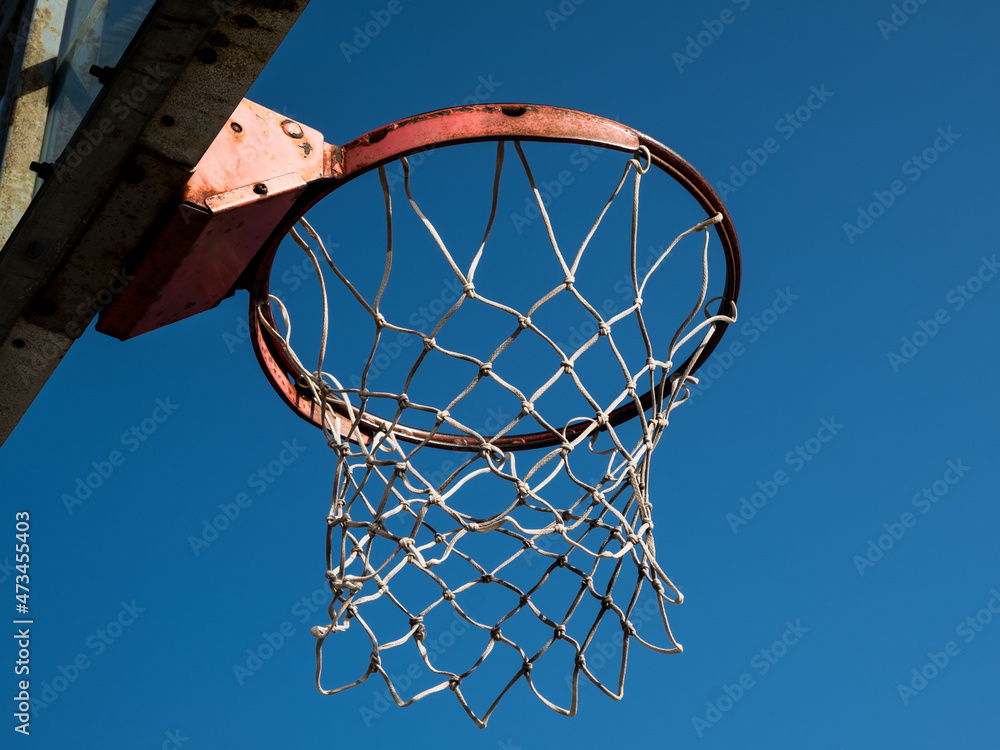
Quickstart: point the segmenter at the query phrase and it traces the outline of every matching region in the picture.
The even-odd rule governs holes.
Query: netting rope
[[[633,640],[657,653],[677,653],[683,650],[671,632],[665,605],[682,603],[683,596],[657,563],[649,488],[650,457],[674,409],[689,398],[695,355],[686,359],[684,371],[674,372],[674,361],[689,341],[699,355],[720,322],[735,323],[736,309],[709,313],[709,228],[723,219],[719,213],[695,224],[676,237],[642,275],[636,253],[640,181],[651,165],[645,146],[627,159],[622,175],[579,248],[571,257],[563,254],[520,142],[513,142],[563,278],[523,312],[477,291],[474,279],[496,218],[505,144],[498,141],[491,210],[481,244],[467,269],[460,267],[437,230],[413,198],[409,160],[401,158],[406,199],[455,276],[463,292],[427,334],[388,319],[380,309],[393,264],[393,207],[385,167],[379,168],[387,225],[385,265],[378,291],[369,301],[337,265],[317,232],[303,219],[290,235],[311,260],[322,288],[323,322],[316,369],[307,368],[291,348],[291,319],[285,304],[273,295],[268,298],[281,317],[284,333],[271,323],[264,304],[257,306],[258,319],[293,364],[299,380],[326,414],[323,430],[336,462],[332,501],[326,517],[326,576],[332,596],[327,624],[315,626],[318,690],[332,696],[380,675],[395,703],[404,707],[443,689],[452,691],[470,718],[483,728],[501,700],[521,679],[548,708],[570,717],[577,713],[580,674],[615,701],[623,696],[629,645]],[[630,259],[633,302],[607,319],[579,292],[574,280],[587,247],[631,174],[633,178]],[[684,321],[677,327],[664,358],[657,358],[642,314],[647,282],[683,237],[703,232],[700,290]],[[357,387],[347,387],[324,369],[331,312],[321,269],[324,262],[374,323],[374,339]],[[439,335],[463,306],[483,305],[510,316],[511,331],[486,360],[442,346]],[[432,352],[473,366],[471,381],[444,406],[417,403],[406,395],[420,366]],[[354,680],[333,688],[323,687],[323,648],[327,638],[359,626],[372,644],[368,667]],[[571,295],[595,322],[598,331],[573,351],[566,351],[531,318],[558,295]],[[368,377],[381,337],[388,331],[410,336],[422,345],[398,393],[368,389]],[[456,409],[483,380],[500,387],[519,405],[518,413],[492,435],[485,435],[453,416]],[[531,393],[521,391],[497,360],[520,336],[535,336],[553,353],[552,375]],[[431,618],[443,612],[462,621],[465,644],[477,640],[464,668],[448,669],[426,648]],[[484,712],[474,712],[462,689],[496,649],[508,649],[515,667]],[[531,674],[541,658],[557,642],[568,644],[574,653],[568,705],[548,697]],[[621,388],[610,402],[600,403],[578,376],[576,364],[600,340],[612,357],[607,377],[621,377]],[[620,627],[621,661],[616,683],[605,683],[588,664],[587,655],[604,620]],[[435,683],[404,699],[387,666],[387,657],[412,643]],[[539,404],[553,383],[570,380],[592,412],[560,424],[544,416]],[[469,438],[473,447],[441,482],[428,469],[438,452],[427,445],[446,430]],[[496,439],[514,433],[522,423],[551,434],[554,444],[528,456],[526,466],[518,466],[518,453],[499,449]],[[631,369],[614,340],[614,330],[627,319],[639,327],[646,360]],[[638,603],[652,592],[653,614],[662,625],[665,642],[639,634]],[[541,642],[522,647],[510,634],[516,616],[523,613],[542,625]],[[413,411],[432,415],[435,424],[422,439],[406,441],[395,434]],[[482,480],[492,480],[492,495],[502,499],[493,513],[474,515],[465,499],[482,492]],[[636,404],[635,435],[611,424],[608,414],[629,401]],[[567,599],[556,614],[541,609],[546,583],[556,582]],[[501,609],[488,617],[478,612],[470,594],[487,586]],[[398,613],[397,626],[370,623],[364,613],[377,602]],[[362,420],[378,408],[394,411],[375,435],[362,434]],[[595,480],[584,477],[580,456],[600,461],[604,472]],[[649,409],[640,404],[639,382],[647,383],[653,398]],[[573,617],[589,607],[597,612],[581,625]],[[396,633],[380,640],[376,628]],[[525,570],[540,559],[545,569]]]

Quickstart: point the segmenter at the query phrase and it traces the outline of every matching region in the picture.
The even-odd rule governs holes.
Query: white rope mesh
[[[430,694],[450,688],[470,717],[483,728],[502,697],[522,680],[549,708],[568,716],[576,714],[581,674],[612,699],[622,698],[629,644],[634,640],[659,654],[682,651],[670,630],[665,606],[684,598],[657,563],[649,489],[649,459],[674,409],[688,398],[689,372],[673,373],[683,346],[699,354],[720,321],[734,322],[735,316],[707,313],[709,227],[723,219],[720,214],[696,224],[675,238],[645,273],[640,273],[636,250],[640,183],[651,162],[644,147],[627,161],[620,179],[580,247],[571,256],[563,253],[520,143],[513,143],[533,193],[562,278],[523,312],[477,291],[475,281],[495,220],[505,143],[498,142],[491,211],[481,245],[467,268],[462,268],[411,193],[410,164],[401,158],[406,198],[464,292],[426,333],[386,317],[381,309],[393,264],[393,206],[384,167],[379,170],[389,229],[384,271],[377,293],[367,299],[347,277],[306,220],[291,236],[312,260],[319,280],[322,260],[374,324],[374,338],[358,387],[347,387],[324,370],[329,322],[327,291],[323,285],[323,324],[316,370],[305,367],[290,348],[290,316],[280,299],[270,298],[284,322],[282,335],[259,310],[259,321],[281,345],[319,406],[337,401],[353,427],[343,436],[329,410],[325,433],[336,459],[332,501],[327,518],[327,576],[332,594],[327,623],[311,629],[317,640],[317,686],[323,694],[336,694],[379,674],[397,705],[406,706]],[[578,291],[574,278],[599,225],[631,174],[633,183],[630,255],[633,303],[607,318]],[[664,354],[656,355],[642,312],[647,282],[683,237],[703,232],[700,290]],[[510,317],[510,332],[485,359],[444,347],[438,340],[457,314],[474,314],[485,306]],[[419,368],[431,354],[448,358],[472,373],[468,384],[443,405],[416,403],[407,394]],[[597,325],[597,332],[572,351],[565,350],[532,320],[542,308],[561,296],[571,296]],[[369,664],[335,688],[322,687],[323,649],[326,639],[353,628],[362,629],[371,647]],[[369,390],[369,373],[382,336],[392,331],[422,344],[398,392]],[[483,382],[503,389],[520,410],[492,435],[481,434],[453,414]],[[522,337],[535,338],[552,355],[548,378],[531,392],[518,389],[518,369],[501,356]],[[598,642],[601,623],[620,629],[620,670],[609,680],[587,665],[588,649]],[[617,379],[613,397],[599,402],[577,374],[580,357],[597,346],[608,353],[604,386]],[[544,417],[546,393],[557,383],[574,385],[590,412],[562,423]],[[568,697],[556,698],[532,674],[550,648],[569,658]],[[408,696],[396,683],[386,660],[407,649],[432,679]],[[470,705],[467,688],[489,659],[502,653],[507,667],[478,713]],[[461,623],[463,647],[441,658],[426,649],[435,625],[450,618]],[[552,447],[521,453],[503,450],[496,444],[502,437],[540,431],[552,436]],[[639,329],[645,361],[627,363],[614,336],[626,322]],[[421,413],[434,418],[425,440],[403,442],[397,428]],[[462,453],[440,451],[428,445],[445,432],[467,437],[475,450]],[[608,414],[632,402],[639,415],[626,425],[612,426]],[[365,419],[376,414],[388,425],[374,435],[364,434]],[[433,476],[443,453],[455,459],[445,477]],[[517,642],[524,617],[535,629],[526,644]],[[660,638],[647,634],[649,613],[663,626]],[[655,601],[640,623],[636,617],[640,601]],[[644,409],[639,397],[651,390],[652,406]]]

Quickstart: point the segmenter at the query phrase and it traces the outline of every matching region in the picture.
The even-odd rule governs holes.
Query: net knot
[[[497,641],[501,640],[502,636],[501,629],[499,626],[494,626],[490,632],[490,636],[493,641]]]
[[[492,370],[492,362],[485,362],[479,365],[479,371],[480,377],[490,377]]]
[[[529,316],[524,316],[519,314],[517,317],[518,319],[518,324],[520,329],[525,329],[529,328],[531,324],[531,320]]]
[[[572,275],[567,275],[564,280],[564,285],[567,290],[572,290],[573,286],[575,282],[575,277]]]
[[[532,402],[526,400],[522,400],[521,405],[521,414],[525,416],[532,414],[534,411],[534,407]]]
[[[411,629],[414,640],[418,642],[422,641],[426,635],[426,629],[422,621],[422,616],[418,615],[409,619],[409,626]]]
[[[408,464],[405,462],[397,462],[395,465],[395,473],[398,478],[404,478],[408,469]]]
[[[572,361],[567,359],[563,359],[561,363],[562,369],[563,367],[564,372],[568,374],[572,372],[574,365]]]
[[[626,385],[626,393],[631,397],[636,397],[636,392],[637,384],[635,380],[629,380]]]
[[[490,574],[485,574],[480,577],[480,583],[488,584],[494,582],[495,580],[494,576]]]
[[[446,421],[450,414],[448,410],[442,410],[437,412],[435,419],[437,424],[440,424]]]
[[[522,480],[515,480],[515,486],[516,490],[519,497],[523,497],[530,494],[530,489],[529,485]]]
[[[565,629],[561,624],[555,628],[553,632],[553,636],[556,640],[560,640],[564,638],[566,633]]]
[[[477,534],[480,530],[480,525],[475,522],[470,522],[465,524],[465,528],[470,531]]]
[[[387,322],[384,316],[381,313],[377,312],[372,316],[375,322],[378,329],[386,327]]]
[[[449,679],[448,686],[450,690],[455,691],[460,687],[462,681],[460,677],[453,677]]]
[[[436,490],[432,489],[429,492],[428,500],[427,501],[429,505],[442,505],[442,497]]]
[[[636,629],[632,623],[628,620],[627,620],[622,623],[622,629],[626,636],[632,637],[637,635]]]
[[[367,388],[363,387],[358,391],[358,396],[363,402],[371,397],[371,392]]]
[[[328,570],[324,576],[331,582],[331,589],[339,593],[346,589],[355,592],[360,591],[362,587],[361,583],[353,579],[352,575],[341,578],[336,571]]]
[[[610,327],[611,326],[604,321],[600,321],[598,327],[598,332],[600,336],[609,336],[611,331]]]
[[[613,604],[613,598],[609,595],[605,595],[601,600],[601,608],[604,610],[610,609]]]
[[[464,293],[467,298],[472,299],[476,298],[475,290],[475,286],[471,281],[464,284],[462,288]]]
[[[523,662],[522,671],[525,675],[530,674],[533,666],[532,662],[527,660]]]
[[[377,651],[372,653],[370,659],[370,664],[368,669],[369,673],[377,673],[381,665],[381,661],[379,653]]]
[[[651,583],[652,587],[656,593],[661,594],[664,592],[664,587],[662,583],[659,579],[653,579]]]
[[[593,499],[598,503],[604,504],[606,499],[605,493],[599,490],[594,490],[591,494]],[[597,519],[591,519],[595,521]]]
[[[446,601],[454,601],[455,597],[454,593],[450,590],[446,588],[442,592],[442,598]]]
[[[410,401],[406,393],[400,394],[397,398],[397,402],[401,410],[410,407]]]
[[[608,415],[602,411],[597,413],[595,420],[598,426],[602,428],[607,427],[608,423]]]
[[[423,343],[425,350],[429,351],[435,348],[436,342],[434,337],[424,336],[423,339]]]
[[[643,298],[638,296],[634,299],[634,300],[633,304],[636,309],[642,308],[641,307],[643,303]]]

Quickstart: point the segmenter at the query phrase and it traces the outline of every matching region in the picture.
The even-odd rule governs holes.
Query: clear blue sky
[[[785,748],[997,748],[1000,648],[1000,536],[996,321],[1000,308],[1000,250],[990,218],[997,199],[996,7],[965,1],[804,3],[719,0],[692,4],[583,2],[480,4],[402,0],[332,4],[315,0],[252,89],[248,97],[322,131],[327,141],[340,144],[390,121],[472,99],[556,104],[612,117],[650,134],[680,152],[723,192],[742,243],[744,268],[739,320],[723,343],[741,342],[739,357],[715,357],[693,402],[677,412],[654,458],[652,480],[661,562],[687,599],[669,612],[684,654],[665,657],[634,648],[622,702],[584,688],[578,718],[561,718],[520,689],[478,731],[446,692],[404,709],[385,707],[373,684],[331,698],[315,692],[311,607],[325,607],[322,555],[333,459],[318,432],[292,414],[270,389],[241,333],[247,302],[243,293],[198,317],[125,343],[88,331],[70,352],[0,453],[8,530],[18,509],[32,514],[33,681],[66,688],[34,717],[29,745],[42,748],[311,747],[359,743],[420,748],[762,747]],[[250,500],[230,526],[195,554],[190,539],[243,492]],[[62,497],[117,451],[120,465],[70,514]],[[282,643],[250,676],[233,672],[267,641]],[[355,29],[388,12],[392,20],[356,52]],[[344,244],[333,225],[323,235]]]

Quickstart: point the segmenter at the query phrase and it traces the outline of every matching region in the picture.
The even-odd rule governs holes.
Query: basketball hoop
[[[740,274],[738,241],[728,213],[709,183],[673,151],[632,129],[600,117],[553,107],[514,104],[473,106],[429,113],[394,123],[327,152],[323,179],[312,181],[273,238],[251,284],[250,326],[258,358],[273,387],[292,409],[322,430],[337,459],[332,500],[326,519],[326,576],[332,595],[327,623],[315,626],[318,690],[334,695],[379,674],[397,705],[406,706],[432,693],[450,689],[477,725],[483,728],[502,697],[521,680],[550,708],[569,717],[577,712],[580,674],[613,699],[622,698],[629,642],[634,640],[661,654],[682,651],[670,630],[665,607],[684,598],[657,563],[649,489],[649,460],[673,410],[687,399],[689,384],[735,318]],[[470,264],[463,266],[412,193],[411,155],[477,141],[497,144],[492,199],[483,239]],[[520,308],[477,287],[476,267],[490,251],[507,145],[512,143],[534,198],[557,273],[546,293]],[[573,143],[620,153],[620,177],[581,246],[570,255],[561,250],[522,142]],[[385,166],[397,161],[402,165],[407,201],[461,288],[461,296],[425,331],[382,313],[394,261],[394,212]],[[366,298],[302,215],[319,201],[367,172],[378,172],[385,205],[388,243],[379,291]],[[631,236],[620,242],[631,277],[630,300],[609,316],[586,300],[576,282],[589,245],[618,194],[632,181]],[[316,368],[306,366],[290,344],[291,315],[280,298],[269,295],[270,267],[286,233],[305,252],[321,282],[322,324]],[[666,175],[694,199],[702,215],[684,228],[648,268],[638,268],[639,185],[650,170]],[[671,252],[690,235],[700,238],[701,270],[682,321],[667,341],[651,341],[642,300]],[[337,332],[322,268],[332,271],[341,294],[374,324],[374,342],[356,385],[324,370],[329,337]],[[327,638],[359,626],[372,647],[368,664],[333,688],[323,687],[323,649]],[[507,316],[508,329],[484,356],[447,348],[440,340],[459,315]],[[511,399],[517,414],[488,434],[460,420],[455,412],[482,383]],[[564,348],[536,322],[557,297],[578,305],[597,331],[573,349]],[[424,645],[433,634],[429,621],[444,613],[457,618],[475,643],[464,666],[444,666]],[[439,403],[418,402],[409,391],[421,365],[432,358],[466,372],[467,383]],[[533,679],[533,669],[557,642],[572,647],[572,680],[568,700],[550,699]],[[416,344],[398,389],[369,386],[379,342],[388,334]],[[503,650],[515,663],[486,711],[473,710],[463,690],[494,652]],[[603,620],[622,630],[621,665],[616,687],[607,687],[586,658]],[[550,354],[543,385],[522,389],[507,354],[525,340]],[[406,697],[384,662],[395,650],[411,649],[435,680]],[[559,422],[546,416],[546,393],[555,384],[573,384],[587,412]],[[599,349],[606,353],[606,377],[620,380],[609,400],[598,402],[578,373]],[[537,606],[547,581],[557,575],[573,579],[567,609],[549,613]],[[636,613],[641,598],[650,597],[663,631],[660,641],[637,632]],[[521,645],[508,635],[517,615],[542,624],[541,642]],[[644,356],[626,363],[615,338],[627,324],[639,332]],[[724,283],[709,300],[710,234],[721,244]],[[442,479],[425,468],[427,459],[442,450],[460,452],[458,466]],[[483,587],[508,601],[487,618],[467,603]],[[601,460],[604,473],[585,481],[577,466]],[[542,559],[545,571],[524,571],[524,558]],[[366,619],[366,612],[378,610],[390,623]],[[497,503],[486,511],[479,500],[487,494]]]

